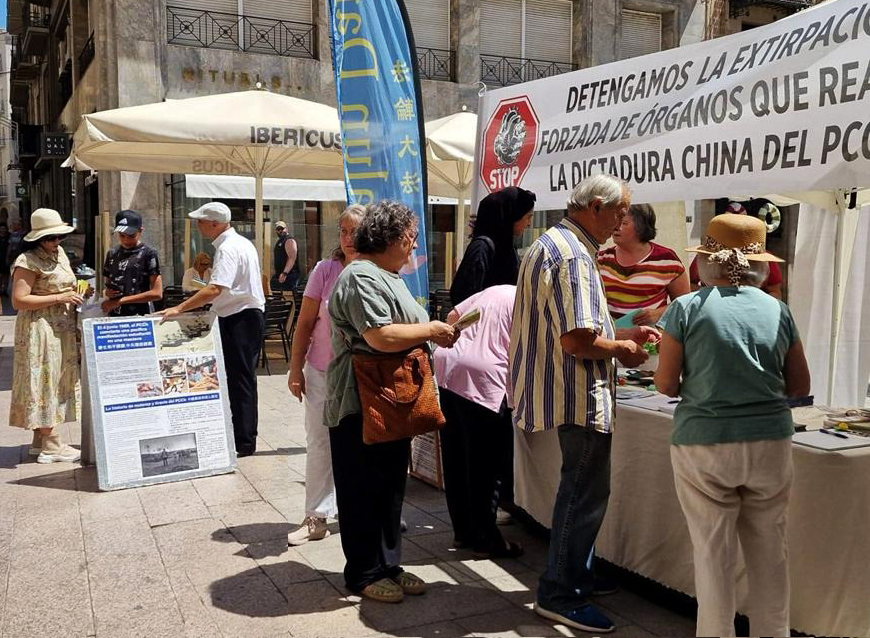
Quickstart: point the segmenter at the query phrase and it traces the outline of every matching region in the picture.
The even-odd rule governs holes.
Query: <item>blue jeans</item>
[[[593,575],[591,567],[592,550],[605,513],[610,491],[610,463],[611,435],[573,424],[567,424],[557,427],[562,457],[561,478],[554,506],[547,567],[539,582],[536,601],[545,609],[563,614],[584,604],[593,589]]]

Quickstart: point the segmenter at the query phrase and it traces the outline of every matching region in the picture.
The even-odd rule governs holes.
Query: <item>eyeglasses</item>
[[[65,235],[49,235],[42,238],[41,241],[50,242],[60,241],[65,238]]]
[[[411,243],[415,243],[417,240],[419,236],[419,231],[415,231],[413,235],[410,238]]]

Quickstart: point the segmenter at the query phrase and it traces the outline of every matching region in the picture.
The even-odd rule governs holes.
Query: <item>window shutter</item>
[[[205,11],[209,11],[237,15],[239,14],[239,4],[238,0],[179,0],[166,3],[177,7]],[[192,17],[185,13],[181,13],[186,17]]]
[[[662,21],[661,14],[628,10],[623,10],[621,17],[621,44],[620,59],[625,59],[657,52],[662,49]]]
[[[480,53],[486,55],[517,57],[522,57],[522,0],[480,0]]]
[[[446,50],[450,49],[450,26],[449,0],[405,0],[405,5],[409,15],[416,45],[420,48],[428,48]]]
[[[533,59],[569,63],[572,59],[572,0],[526,0],[525,21],[526,28],[525,39],[525,52],[524,57]]]
[[[249,17],[265,18],[310,24],[313,24],[312,7],[311,0],[241,0],[243,9],[242,13]]]

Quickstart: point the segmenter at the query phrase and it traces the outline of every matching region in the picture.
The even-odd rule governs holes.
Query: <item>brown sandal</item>
[[[368,585],[359,592],[364,597],[380,602],[389,603],[400,603],[403,599],[403,588],[389,578],[383,578]]]
[[[426,592],[426,583],[419,577],[409,572],[403,571],[392,579],[401,589],[405,594],[412,595],[420,595]]]

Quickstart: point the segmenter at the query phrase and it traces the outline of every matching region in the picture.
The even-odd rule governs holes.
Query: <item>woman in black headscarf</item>
[[[536,197],[531,191],[516,187],[508,187],[489,195],[480,202],[472,236],[456,274],[450,290],[451,302],[456,305],[473,295],[491,286],[507,284],[516,285],[519,271],[519,258],[513,242],[530,225]]]

